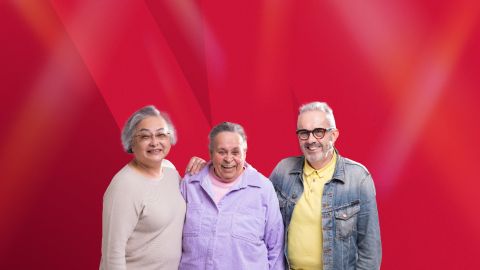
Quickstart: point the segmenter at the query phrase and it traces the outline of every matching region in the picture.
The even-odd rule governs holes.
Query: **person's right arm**
[[[120,185],[113,185],[108,188],[104,196],[103,203],[102,226],[102,264],[101,269],[110,270],[126,270],[126,261],[125,254],[127,242],[133,231],[138,221],[139,214],[138,203],[135,202],[134,195],[128,188]]]
[[[189,163],[188,163],[185,171],[185,175],[194,175],[201,171],[200,170],[204,168],[207,163],[205,160],[199,157],[195,156],[193,156],[189,161]]]

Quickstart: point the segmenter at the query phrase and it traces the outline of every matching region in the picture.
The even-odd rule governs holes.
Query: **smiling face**
[[[299,145],[306,159],[313,168],[319,169],[324,167],[332,157],[334,149],[334,144],[339,134],[338,130],[334,129],[330,131],[327,131],[322,139],[317,139],[310,132],[308,139],[303,140],[299,138]],[[331,128],[325,116],[326,114],[321,111],[307,111],[300,114],[298,118],[297,128],[300,129],[312,130],[316,128]]]
[[[146,118],[139,122],[135,130],[135,131],[132,143],[132,150],[136,161],[150,167],[155,166],[159,166],[164,158],[167,156],[170,150],[171,146],[170,138],[168,132],[168,128],[165,120],[161,117],[152,116]]]
[[[224,182],[232,182],[243,172],[244,168],[246,153],[245,143],[240,135],[233,132],[225,131],[217,134],[213,140],[213,146],[210,154],[215,174]]]

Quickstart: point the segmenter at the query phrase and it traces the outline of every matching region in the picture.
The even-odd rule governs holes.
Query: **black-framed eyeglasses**
[[[299,139],[303,140],[307,140],[309,137],[311,132],[316,139],[321,139],[325,136],[326,132],[328,132],[335,129],[336,128],[316,128],[312,130],[302,129],[297,130],[296,133]]]

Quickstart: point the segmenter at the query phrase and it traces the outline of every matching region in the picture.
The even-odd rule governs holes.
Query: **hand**
[[[185,173],[187,174],[187,173],[191,175],[197,174],[200,170],[204,168],[207,162],[203,159],[199,157],[193,156],[195,157],[192,157],[187,165]]]

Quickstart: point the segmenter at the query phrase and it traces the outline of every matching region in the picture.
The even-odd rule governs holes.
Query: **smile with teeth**
[[[147,151],[148,153],[157,154],[163,151],[160,149],[152,149]]]
[[[235,165],[222,165],[220,166],[224,169],[228,169],[226,170],[231,169],[235,168]]]

